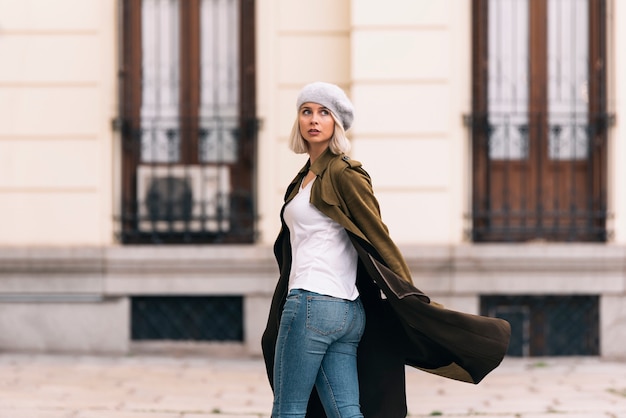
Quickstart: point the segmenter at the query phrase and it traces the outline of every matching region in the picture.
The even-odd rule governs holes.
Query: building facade
[[[626,180],[623,114],[626,91],[626,58],[620,44],[626,43],[626,4],[616,0],[411,0],[321,0],[313,4],[295,0],[0,0],[0,259],[0,350],[127,352],[155,341],[226,343],[245,353],[260,354],[260,340],[277,274],[271,246],[279,228],[284,189],[307,157],[289,152],[286,141],[296,116],[295,97],[305,83],[320,80],[336,83],[348,92],[356,108],[351,153],[371,174],[384,219],[406,257],[419,287],[450,308],[508,319],[514,327],[510,355],[591,355],[626,357],[621,341],[626,337]]]

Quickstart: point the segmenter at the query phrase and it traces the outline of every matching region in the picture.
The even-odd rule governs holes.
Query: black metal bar
[[[591,155],[595,153],[593,147],[605,146],[604,141],[599,141],[598,131],[613,118],[607,114],[591,115],[571,113],[570,115],[559,115],[557,124],[545,126],[548,121],[547,115],[533,115],[529,119],[529,126],[515,125],[515,118],[492,115],[471,114],[466,117],[472,132],[476,131],[475,121],[489,120],[482,136],[487,138],[485,153],[489,153],[490,137],[499,132],[506,132],[530,130],[552,132],[554,140],[563,140],[569,156],[555,154],[553,160],[536,157],[535,163],[538,168],[538,184],[528,175],[510,176],[514,167],[525,167],[523,160],[512,158],[488,159],[486,182],[490,183],[493,176],[500,175],[499,188],[486,188],[485,205],[473,204],[471,236],[477,241],[523,241],[531,239],[543,239],[561,241],[604,241],[611,231],[607,231],[606,220],[610,217],[606,204],[593,199],[591,179]],[[589,144],[584,156],[574,151],[576,140],[584,140]],[[525,190],[529,190],[534,194],[535,204],[526,205]],[[548,147],[546,134],[544,140],[535,147]],[[564,139],[558,136],[568,131],[572,137]],[[514,191],[522,195],[512,201],[511,196]],[[586,165],[587,174],[575,173]],[[577,186],[577,178],[586,180]],[[503,168],[496,172],[496,163]],[[587,200],[578,195],[587,194]],[[551,174],[547,168],[551,168],[555,171]],[[543,184],[552,184],[547,189]],[[607,195],[603,189],[601,196]],[[561,126],[569,127],[565,131]]]

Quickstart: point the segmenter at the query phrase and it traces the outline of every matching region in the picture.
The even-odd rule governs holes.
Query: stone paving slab
[[[261,359],[214,356],[149,354],[130,356],[109,356],[39,355],[0,353],[0,418],[269,418],[272,396]],[[410,417],[558,418],[563,417],[588,418],[626,418],[626,362],[587,358],[505,359],[501,366],[477,386],[449,380],[413,369],[407,368],[407,396]]]

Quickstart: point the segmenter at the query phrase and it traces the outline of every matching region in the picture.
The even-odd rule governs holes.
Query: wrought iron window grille
[[[606,205],[606,187],[602,179],[606,164],[603,147],[606,147],[606,132],[615,122],[615,115],[607,113],[578,115],[574,114],[553,116],[551,121],[547,114],[525,114],[524,118],[518,118],[514,115],[497,115],[481,113],[474,113],[462,117],[468,131],[473,154],[482,154],[483,183],[478,187],[483,187],[481,198],[473,200],[471,212],[465,217],[470,221],[465,235],[474,242],[493,241],[512,242],[534,240],[557,241],[607,241],[613,233],[606,222],[612,217]],[[584,194],[577,188],[581,186],[590,188],[594,186],[601,189],[599,193],[587,193],[588,197],[582,200],[576,196]],[[597,166],[595,170],[588,169],[583,173],[579,168],[584,164]],[[534,142],[529,143],[528,136],[533,134]]]

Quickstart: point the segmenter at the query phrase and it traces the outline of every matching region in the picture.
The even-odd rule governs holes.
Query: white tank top
[[[322,213],[310,203],[311,189],[315,179],[299,189],[298,193],[286,206],[283,214],[285,222],[290,232],[290,239],[292,251],[292,263],[289,280],[289,290],[297,288],[348,300],[355,300],[359,295],[356,285],[357,254],[344,228],[336,222]]]

